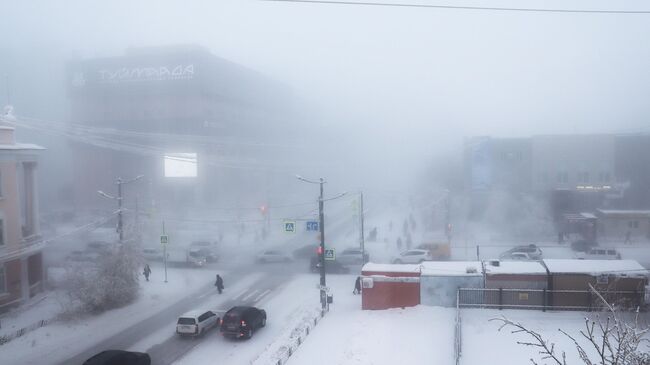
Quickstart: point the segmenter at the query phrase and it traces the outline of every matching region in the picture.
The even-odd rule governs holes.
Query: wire
[[[397,7],[420,8],[448,9],[453,10],[497,11],[506,12],[528,12],[551,13],[571,13],[594,14],[650,14],[650,10],[599,10],[577,9],[555,9],[533,8],[488,7],[472,6],[439,5],[423,4],[395,3],[383,3],[356,1],[341,1],[319,0],[261,0],[259,1],[276,2],[299,3],[309,3],[333,5],[346,5],[369,6]]]

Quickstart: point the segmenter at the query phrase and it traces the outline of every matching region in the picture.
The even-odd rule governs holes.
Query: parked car
[[[198,249],[196,250],[205,257],[207,262],[217,262],[219,258],[218,248],[218,244],[216,242],[204,241],[194,241],[190,244],[190,248]]]
[[[265,326],[267,318],[266,312],[262,309],[248,306],[235,306],[226,312],[220,322],[220,331],[224,337],[240,338],[242,337],[247,339],[251,338],[256,330]]]
[[[125,351],[121,350],[107,350],[101,352],[86,360],[82,365],[150,365],[151,361],[150,356],[146,353]]]
[[[587,252],[583,253],[577,253],[575,257],[579,259],[598,260],[620,260],[621,256],[619,252],[615,249],[609,248],[603,248],[598,247],[594,248],[590,248]]]
[[[403,252],[397,257],[392,260],[392,263],[397,264],[415,264],[420,263],[424,261],[428,261],[432,260],[431,254],[428,250],[420,249],[414,249],[408,250]]]
[[[357,248],[349,248],[344,250],[336,255],[336,261],[343,265],[350,265],[363,264],[369,262],[369,254]]]
[[[449,242],[426,242],[417,246],[416,249],[428,250],[433,260],[449,260],[451,256],[451,250]]]
[[[283,252],[278,250],[267,250],[262,252],[256,256],[256,262],[263,263],[284,262],[288,262],[292,261],[292,258]]]
[[[190,311],[179,317],[177,321],[176,333],[181,336],[197,336],[201,335],[219,323],[219,317],[212,311]]]
[[[597,242],[593,241],[582,240],[578,240],[571,243],[571,248],[573,251],[582,252],[586,252],[592,248],[598,246]]]
[[[511,252],[506,254],[502,254],[499,258],[503,260],[524,261],[530,261],[535,260],[528,253],[524,252]]]
[[[101,256],[101,254],[97,252],[75,250],[70,253],[66,258],[67,261],[76,262],[85,262],[83,263],[97,262]]]
[[[110,251],[113,245],[114,244],[104,241],[92,241],[86,244],[86,251],[99,252],[101,253]]]
[[[162,249],[158,248],[148,247],[146,247],[142,249],[142,255],[144,259],[152,261],[162,261],[163,259],[163,254]]]
[[[350,269],[337,261],[326,261],[325,268],[326,273],[336,273],[345,274],[350,272]],[[310,261],[310,271],[316,273],[320,272],[320,258],[317,256],[313,256]]]
[[[184,249],[183,248],[171,249],[168,248],[166,252],[167,254],[167,263],[173,265],[186,266],[201,267],[205,265],[206,261],[205,257],[200,254],[198,250]]]
[[[310,244],[312,245],[306,245],[294,250],[292,253],[293,257],[297,259],[300,258],[309,258],[313,256],[317,253],[318,245],[314,244]]]
[[[527,255],[527,259],[534,260],[540,260],[543,258],[543,254],[541,250],[537,245],[533,244],[518,246],[513,248],[506,251],[499,256],[503,259],[513,258],[513,254],[517,254],[514,258],[523,258]],[[518,255],[520,254],[527,254],[525,255]]]

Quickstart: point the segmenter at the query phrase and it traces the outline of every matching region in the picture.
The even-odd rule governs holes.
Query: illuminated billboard
[[[164,177],[197,177],[198,169],[197,153],[166,153],[164,157]]]

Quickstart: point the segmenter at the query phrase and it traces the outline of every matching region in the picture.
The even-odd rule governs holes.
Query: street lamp
[[[323,190],[323,185],[326,181],[322,178],[320,178],[319,181],[315,181],[306,179],[299,175],[296,175],[296,178],[301,181],[313,184],[319,184],[320,188],[319,203],[319,218],[320,240],[319,254],[320,266],[320,298],[322,310],[326,310],[326,285],[325,262],[325,240],[324,231]]]
[[[118,188],[118,196],[116,197],[106,193],[100,190],[96,192],[104,197],[111,199],[117,200],[118,204],[118,221],[117,230],[119,234],[119,242],[122,243],[123,241],[123,234],[122,203],[123,199],[122,192],[122,185],[134,182],[144,177],[144,175],[139,175],[134,178],[129,180],[123,180],[118,177],[116,181]]]

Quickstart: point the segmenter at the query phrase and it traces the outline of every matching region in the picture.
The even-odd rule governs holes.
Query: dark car
[[[571,248],[573,251],[582,252],[586,252],[597,245],[597,243],[593,241],[582,240],[578,240],[571,243]]]
[[[304,246],[294,250],[292,254],[294,258],[298,259],[302,259],[311,257],[312,256],[317,252],[318,246],[316,245],[306,245]]]
[[[335,273],[346,274],[350,272],[350,269],[337,261],[327,261],[325,265],[325,269],[326,273]],[[310,261],[310,271],[315,273],[320,272],[320,260],[318,256],[314,257]]]
[[[267,317],[265,311],[256,307],[244,306],[236,306],[226,312],[220,322],[220,331],[224,337],[238,338],[242,337],[248,339],[253,336],[254,331],[265,326]]]
[[[83,365],[150,365],[151,361],[150,357],[147,353],[123,351],[124,350],[106,350],[95,355],[84,362]]]

